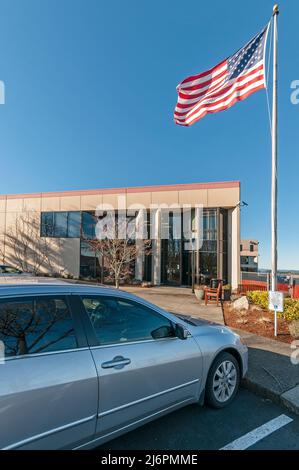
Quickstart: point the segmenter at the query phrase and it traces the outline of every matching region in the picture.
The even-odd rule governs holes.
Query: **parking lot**
[[[271,449],[299,450],[298,432],[299,428],[299,417],[274,404],[269,400],[262,399],[242,388],[232,405],[224,409],[218,410],[192,405],[170,414],[103,445],[97,449],[102,450],[192,450],[215,450],[224,448],[240,450],[244,449],[253,450]]]

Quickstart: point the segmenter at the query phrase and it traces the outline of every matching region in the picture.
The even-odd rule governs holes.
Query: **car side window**
[[[19,356],[72,349],[77,347],[77,342],[75,334],[71,315],[65,300],[61,297],[44,297],[40,297],[22,298],[10,300],[0,300],[0,339],[4,344],[4,351],[5,357]]]
[[[175,336],[173,325],[168,319],[149,308],[137,302],[120,298],[101,296],[83,296],[82,299],[85,309],[90,319],[100,345],[113,344],[156,339],[160,339]]]

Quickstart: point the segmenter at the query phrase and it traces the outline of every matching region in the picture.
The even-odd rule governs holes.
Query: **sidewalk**
[[[260,395],[286,407],[297,414],[299,414],[299,354],[297,354],[298,362],[297,366],[291,363],[291,353],[296,350],[291,348],[291,345],[252,334],[242,330],[235,330],[247,344],[249,351],[249,365],[248,372],[243,381],[243,385],[250,390]]]
[[[201,305],[194,295],[191,291],[191,288],[162,286],[147,288],[127,286],[122,289],[140,297],[174,314],[180,314],[193,316],[217,323],[224,324],[222,311],[221,308],[211,304],[207,306]]]
[[[286,407],[299,415],[299,364],[295,365],[291,364],[291,354],[295,351],[290,345],[253,334],[238,329],[234,330],[240,335],[248,347],[249,351],[249,369],[247,374],[243,381],[243,386],[263,397],[271,400]],[[168,287],[161,287],[146,288],[134,287],[126,287],[123,289],[149,301],[174,314],[181,314],[195,317],[215,322],[220,324],[224,324],[222,311],[221,307],[210,305],[206,306],[198,301],[192,293],[190,288]],[[299,348],[297,358],[299,363]]]

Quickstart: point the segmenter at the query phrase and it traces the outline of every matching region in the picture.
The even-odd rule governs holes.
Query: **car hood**
[[[227,333],[232,334],[232,331],[227,327],[223,325],[210,321],[195,317],[182,315],[178,315],[179,318],[185,322],[188,329],[193,335],[197,335],[208,334],[217,332],[222,333]]]

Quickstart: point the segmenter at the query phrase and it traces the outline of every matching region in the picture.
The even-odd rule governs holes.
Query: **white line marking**
[[[286,425],[293,421],[291,418],[283,414],[269,421],[263,425],[259,427],[239,438],[233,441],[219,450],[244,450],[250,447],[260,440],[264,438]]]

